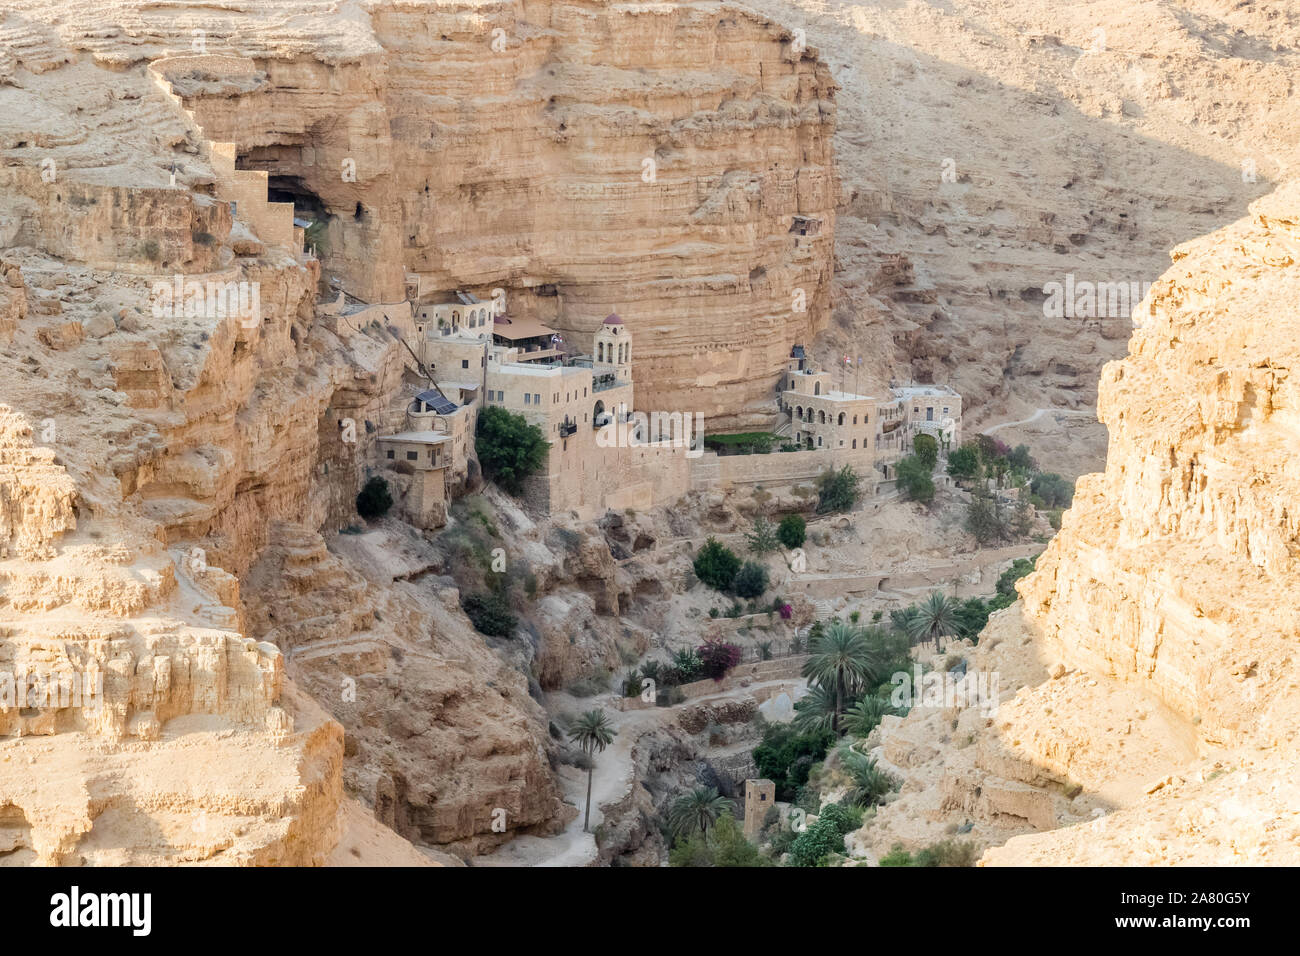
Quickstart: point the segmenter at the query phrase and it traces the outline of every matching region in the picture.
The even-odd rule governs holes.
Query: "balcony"
[[[567,420],[559,426],[559,434],[562,438],[567,437],[577,432],[577,424]]]

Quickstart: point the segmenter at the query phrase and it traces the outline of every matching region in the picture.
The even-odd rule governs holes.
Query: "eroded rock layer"
[[[708,414],[720,419],[765,413],[792,343],[808,341],[828,318],[835,208],[839,196],[832,155],[835,87],[824,64],[780,26],[727,3],[610,4],[588,0],[517,0],[496,3],[366,2],[342,10],[334,3],[294,0],[265,11],[258,5],[177,5],[162,15],[148,4],[124,3],[89,12],[83,4],[54,3],[67,14],[58,29],[33,24],[51,53],[137,71],[141,61],[191,52],[194,30],[208,59],[167,75],[211,140],[237,143],[242,167],[267,171],[280,195],[330,219],[322,262],[367,301],[396,301],[407,293],[407,276],[419,276],[419,289],[506,288],[511,310],[534,312],[571,336],[580,350],[604,316],[617,311],[637,336],[638,401],[648,407],[696,410],[700,386],[711,388]]]
[[[1300,681],[1296,649],[1300,636],[1300,393],[1295,374],[1300,336],[1300,186],[1290,184],[1253,204],[1249,218],[1173,250],[1173,265],[1151,289],[1149,318],[1134,332],[1128,358],[1106,366],[1100,390],[1100,415],[1111,431],[1106,472],[1085,477],[1057,536],[1019,587],[1023,602],[994,617],[971,657],[971,673],[998,673],[1003,695],[994,715],[971,708],[923,709],[882,726],[880,754],[910,782],[866,840],[879,852],[892,838],[937,839],[945,823],[965,820],[988,850],[986,864],[1294,863],[1300,856],[1300,794],[1295,778]]]

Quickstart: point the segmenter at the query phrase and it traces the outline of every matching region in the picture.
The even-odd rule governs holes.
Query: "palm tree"
[[[843,798],[844,802],[864,806],[872,806],[882,801],[884,796],[894,789],[895,783],[890,775],[878,768],[875,759],[864,756],[849,748],[842,752],[842,765],[852,781],[852,785]]]
[[[815,683],[802,698],[793,705],[795,712],[792,721],[793,727],[800,733],[822,732],[833,728],[836,703],[833,691]]]
[[[883,717],[893,711],[888,702],[878,697],[863,696],[845,712],[843,723],[846,731],[856,737],[866,737],[880,722]]]
[[[717,820],[722,814],[730,811],[733,805],[731,801],[721,796],[715,788],[707,787],[697,787],[676,798],[669,809],[667,817],[669,825],[674,837],[682,837],[697,829],[702,836]]]
[[[803,676],[834,692],[834,703],[831,727],[838,733],[839,720],[848,698],[873,682],[880,664],[879,656],[868,642],[864,629],[835,620],[827,629],[814,636],[810,644],[810,656],[803,668]]]
[[[584,753],[590,758],[594,758],[594,754],[601,752],[611,743],[617,732],[611,727],[603,709],[593,709],[582,714],[568,731],[570,739],[578,744]],[[589,759],[588,771],[587,799],[583,832],[588,832],[589,826],[594,759]]]
[[[945,636],[956,636],[959,630],[956,616],[957,602],[938,591],[932,591],[926,600],[919,605],[916,614],[907,623],[908,638],[916,643],[929,639],[933,640],[936,652],[940,651],[940,637]]]

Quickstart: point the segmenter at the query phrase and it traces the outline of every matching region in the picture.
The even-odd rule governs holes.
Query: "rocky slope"
[[[862,355],[861,383],[906,376],[952,382],[965,397],[966,435],[991,422],[1021,421],[1049,409],[1026,427],[997,433],[1012,444],[1027,439],[1040,459],[1071,475],[1101,470],[1106,434],[1092,417],[1102,365],[1121,356],[1132,328],[1125,309],[1106,319],[1046,318],[1042,307],[1048,282],[1152,282],[1165,269],[1168,249],[1236,220],[1251,201],[1294,172],[1300,129],[1293,106],[1300,55],[1300,10],[1293,4],[1223,4],[1202,0],[1060,3],[1031,0],[926,0],[867,5],[846,0],[746,0],[748,5],[807,35],[840,85],[835,143],[843,183],[837,228],[833,323],[819,356],[828,361]]]
[[[1300,425],[1300,393],[1293,373],[1300,334],[1300,185],[1290,184],[1251,205],[1250,217],[1173,250],[1174,264],[1151,290],[1149,315],[1133,337],[1128,358],[1105,367],[1099,409],[1111,435],[1106,472],[1084,478],[1060,533],[1019,588],[1023,601],[995,617],[972,656],[975,668],[1000,673],[1004,694],[996,716],[985,718],[973,710],[920,711],[881,730],[882,754],[913,782],[862,839],[877,851],[896,838],[934,839],[949,821],[971,820],[976,838],[993,845],[1022,832],[985,856],[986,864],[1296,863],[1300,837],[1295,774],[1300,677],[1294,648],[1300,635],[1300,527],[1295,514],[1300,485],[1295,456]],[[935,797],[919,797],[921,780],[930,781]]]

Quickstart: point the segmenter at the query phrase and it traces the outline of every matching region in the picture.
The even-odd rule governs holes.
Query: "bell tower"
[[[593,344],[593,364],[597,367],[611,368],[620,383],[631,382],[631,336],[618,314],[610,314],[595,333]]]

